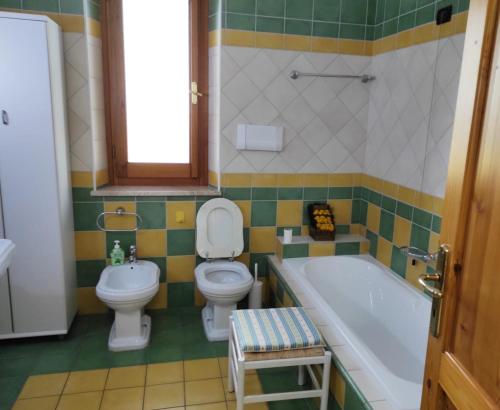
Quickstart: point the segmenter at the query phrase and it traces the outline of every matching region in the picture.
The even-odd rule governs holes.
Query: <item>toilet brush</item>
[[[262,296],[263,282],[258,280],[258,265],[259,264],[255,263],[254,268],[254,283],[249,295],[249,309],[260,309],[262,306]]]

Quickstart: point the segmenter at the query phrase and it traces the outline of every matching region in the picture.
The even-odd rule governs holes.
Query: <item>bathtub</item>
[[[328,325],[340,332],[362,367],[368,374],[376,379],[383,390],[386,400],[396,409],[419,409],[421,398],[427,340],[431,309],[431,299],[414,288],[369,255],[358,256],[334,256],[286,259],[282,265],[289,271],[289,277],[298,283],[298,289],[306,294],[327,321]]]

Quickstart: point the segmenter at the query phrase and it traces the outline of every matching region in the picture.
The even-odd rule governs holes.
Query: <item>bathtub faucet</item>
[[[430,253],[421,249],[415,247],[409,246],[403,246],[399,248],[402,253],[408,257],[414,258],[424,262],[424,263],[428,263],[434,261],[436,261],[438,257],[438,252],[432,253]]]

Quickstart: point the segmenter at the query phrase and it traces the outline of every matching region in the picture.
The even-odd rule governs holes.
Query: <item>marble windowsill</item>
[[[216,197],[221,195],[221,192],[214,187],[208,186],[204,187],[198,186],[105,186],[92,191],[91,190],[91,196],[95,197],[106,196],[112,197],[127,196],[195,196],[212,196]]]

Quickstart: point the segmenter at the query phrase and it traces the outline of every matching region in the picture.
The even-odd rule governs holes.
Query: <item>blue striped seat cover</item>
[[[296,349],[300,349],[323,346],[323,344],[320,333],[302,308],[298,307],[290,308],[261,309],[237,310],[232,312],[237,341],[242,352],[261,352],[282,351]]]

